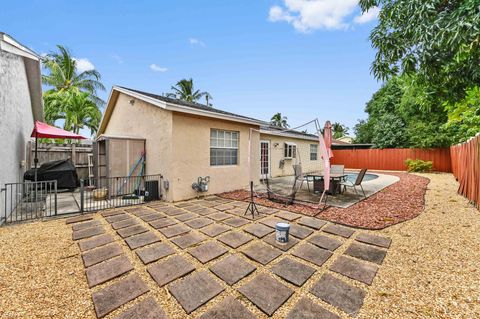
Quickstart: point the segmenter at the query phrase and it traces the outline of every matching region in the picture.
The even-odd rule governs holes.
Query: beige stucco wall
[[[318,153],[317,160],[313,161],[310,160],[310,144],[314,144],[318,145],[319,142],[307,140],[273,135],[261,133],[260,136],[260,140],[270,141],[270,171],[271,177],[286,176],[295,174],[294,173],[292,165],[298,164],[299,160],[301,161],[303,172],[309,172],[322,170],[323,165],[320,156],[320,151],[317,145]],[[284,159],[284,142],[296,143],[297,147],[297,159],[285,159],[284,169],[280,168],[280,161]]]
[[[157,174],[162,174],[165,179],[170,179],[172,170],[172,112],[160,108],[140,100],[134,98],[135,102],[132,106],[128,101],[133,98],[120,92],[110,119],[104,133],[106,135],[115,135],[141,137],[146,139],[146,174],[152,175]],[[165,194],[167,200],[172,200],[172,194],[164,189],[162,184],[162,193]]]
[[[213,194],[248,187],[250,170],[256,183],[259,178],[259,131],[252,131],[252,163],[249,165],[248,158],[249,136],[251,127],[258,129],[258,127],[232,122],[203,117],[196,117],[174,112],[173,117],[173,155],[173,176],[170,182],[173,193],[172,199],[176,201],[191,198],[197,195],[190,185],[200,176],[210,176],[209,194]],[[210,132],[211,128],[215,129],[235,131],[239,131],[239,154],[238,165],[218,166],[210,166]]]

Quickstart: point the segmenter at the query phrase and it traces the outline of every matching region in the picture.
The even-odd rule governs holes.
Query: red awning
[[[31,137],[46,138],[57,138],[78,139],[86,139],[82,136],[53,126],[48,125],[48,124],[37,121],[35,121],[34,128],[32,132]]]

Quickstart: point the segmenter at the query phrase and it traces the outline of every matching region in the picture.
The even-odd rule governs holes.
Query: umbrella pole
[[[34,177],[35,175],[34,181],[37,182],[37,171],[38,159],[37,155],[38,143],[38,132],[36,132],[35,135],[35,148],[34,165],[35,172]]]

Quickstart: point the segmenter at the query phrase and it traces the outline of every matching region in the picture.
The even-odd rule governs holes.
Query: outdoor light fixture
[[[134,105],[135,104],[135,100],[134,99],[130,99],[129,102],[129,104]]]

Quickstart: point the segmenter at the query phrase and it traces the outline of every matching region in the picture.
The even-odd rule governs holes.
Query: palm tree
[[[193,102],[197,102],[203,97],[205,97],[207,107],[212,105],[208,102],[213,99],[211,95],[208,92],[197,90],[194,89],[193,79],[190,78],[189,80],[185,79],[178,81],[175,85],[171,87],[172,93],[167,93],[167,97],[179,99],[184,101]]]
[[[287,117],[283,116],[280,112],[273,115],[270,122],[273,126],[276,126],[282,128],[288,128],[290,127],[288,123],[287,122]]]
[[[332,128],[333,138],[337,139],[347,135],[348,133],[349,128],[342,124],[338,122],[336,122],[332,124]]]
[[[77,63],[67,48],[61,45],[57,45],[58,52],[52,52],[46,55],[42,60],[43,67],[48,70],[48,74],[42,76],[42,83],[53,88],[51,89],[58,92],[61,91],[68,91],[73,90],[87,92],[89,93],[89,97],[92,101],[100,106],[102,106],[106,103],[97,96],[97,90],[105,91],[104,85],[100,82],[101,76],[99,72],[95,70],[89,70],[79,73],[77,69]]]
[[[45,119],[47,123],[54,124],[56,120],[64,119],[64,129],[78,134],[81,128],[86,128],[90,129],[92,136],[98,129],[102,114],[98,107],[90,98],[89,93],[85,92],[69,91],[62,91],[58,92],[48,92],[44,93]]]

